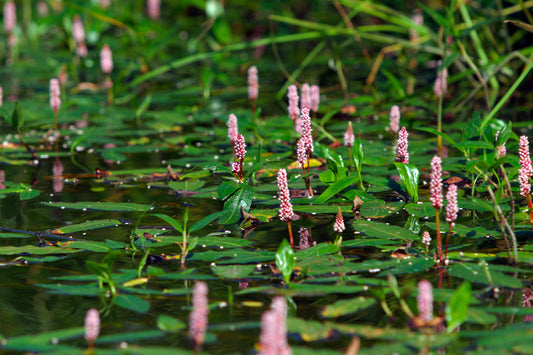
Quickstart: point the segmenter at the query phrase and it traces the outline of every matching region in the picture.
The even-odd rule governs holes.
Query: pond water
[[[172,5],[159,23],[146,18],[141,0],[102,9],[97,2],[51,2],[57,8],[15,30],[21,41],[14,49],[2,43],[0,78],[3,93],[0,168],[0,348],[7,353],[83,353],[87,348],[83,327],[85,315],[92,307],[100,311],[101,329],[94,353],[193,353],[188,333],[192,288],[196,282],[205,281],[209,289],[209,323],[203,354],[248,354],[260,351],[261,317],[276,296],[283,296],[288,307],[288,340],[294,354],[338,354],[360,341],[360,354],[467,353],[527,354],[532,350],[531,294],[533,251],[527,200],[518,193],[518,136],[528,134],[529,121],[518,121],[525,93],[512,100],[502,117],[485,122],[484,99],[480,94],[462,102],[471,90],[461,63],[451,67],[450,91],[444,99],[443,192],[457,184],[459,213],[451,234],[448,261],[438,263],[436,213],[430,201],[430,162],[437,153],[436,121],[438,101],[432,90],[437,58],[432,48],[418,52],[418,70],[406,61],[415,49],[408,48],[385,58],[376,84],[365,86],[368,66],[352,36],[301,32],[279,19],[273,42],[263,47],[243,39],[227,47],[220,37],[229,21],[257,14],[266,25],[270,6],[243,4],[241,11],[229,11],[202,34],[190,29],[205,19],[198,4]],[[321,87],[320,108],[312,116],[314,151],[311,155],[310,183],[315,196],[309,197],[304,174],[297,164],[296,145],[299,137],[286,110],[288,75]],[[289,223],[296,240],[294,251],[285,243],[289,238],[287,223],[280,220],[276,173],[287,168],[291,201],[297,217]],[[233,112],[246,142],[243,182],[234,176],[230,167],[233,156],[226,123]],[[400,105],[402,123],[409,131],[409,164],[396,162],[396,135],[389,130],[389,110],[394,103]],[[54,113],[49,104],[49,79],[67,73],[58,112],[59,138],[54,139]],[[80,13],[87,30],[88,58],[76,57],[71,22]],[[425,321],[417,309],[418,283],[428,279],[433,288],[431,320]],[[246,71],[253,65],[258,66],[260,87],[255,116],[246,89]],[[114,70],[108,78],[99,71],[99,50],[107,42],[113,50]],[[343,141],[349,120],[358,139],[350,153]],[[497,160],[496,131],[506,138],[507,156]],[[321,4],[308,9],[309,19],[329,21]],[[441,236],[445,241],[449,226],[443,206],[439,215]],[[339,234],[333,229],[338,209],[347,228]],[[425,231],[433,238],[428,248],[421,240]],[[188,252],[182,253],[183,235],[188,236]],[[111,93],[103,83],[110,78],[114,81]],[[167,26],[176,21],[170,14],[176,14],[180,29]],[[290,39],[298,33],[312,36],[305,39]],[[234,34],[254,29],[249,23]],[[33,3],[24,2],[26,17]],[[368,49],[379,52],[375,43]]]

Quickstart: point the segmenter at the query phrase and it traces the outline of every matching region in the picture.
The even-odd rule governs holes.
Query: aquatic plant
[[[402,127],[402,128],[399,132],[398,136],[396,161],[400,163],[404,163],[408,164],[409,163],[408,142],[408,133],[405,127]]]
[[[52,78],[54,79],[50,79],[49,93],[50,99],[49,98],[50,104],[50,105],[54,113],[54,126],[56,131],[58,131],[58,112],[61,104],[61,100],[60,95],[61,97],[59,80],[56,78]]]
[[[292,204],[290,198],[290,192],[288,187],[287,174],[285,169],[280,169],[277,173],[278,197],[280,203],[279,216],[282,221],[287,223],[291,247],[294,247],[294,242],[292,230],[291,225],[291,220],[293,219],[294,215]]]
[[[286,323],[287,311],[287,305],[284,297],[277,296],[272,301],[271,309],[264,312],[261,318],[261,331],[259,345],[259,354],[264,355],[288,355],[292,354],[292,350],[291,350],[287,340],[287,327]]]
[[[442,175],[441,158],[437,156],[434,156],[431,161],[431,169],[430,192],[430,200],[434,209],[436,213],[436,229],[437,241],[436,258],[439,262],[443,262],[442,245],[441,237],[440,232],[440,211],[442,207],[443,202],[442,189]]]
[[[258,75],[258,71],[256,66],[251,66],[248,70],[247,82],[248,84],[248,96],[252,103],[252,115],[255,117],[257,109],[256,104],[259,91]]]
[[[94,348],[94,343],[98,336],[100,331],[100,315],[98,310],[94,308],[87,310],[86,316],[84,321],[85,333],[85,338],[89,344],[89,348]]]
[[[455,220],[457,219],[458,209],[459,211],[457,200],[457,185],[451,184],[448,188],[446,195],[446,199],[447,203],[446,208],[446,220],[449,224],[449,226],[447,234],[445,247],[444,260],[448,259],[447,258],[449,241],[452,230],[455,224]]]
[[[72,36],[75,42],[76,48],[76,53],[78,57],[82,58],[86,57],[88,53],[87,51],[87,47],[85,42],[86,36],[83,24],[80,15],[75,15],[72,22]]]

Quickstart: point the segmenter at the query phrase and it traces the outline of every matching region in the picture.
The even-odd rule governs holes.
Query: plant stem
[[[450,221],[449,226],[446,239],[445,247],[444,260],[448,259],[447,258],[447,256],[448,250],[449,240],[453,226],[453,222],[451,222]]]
[[[440,207],[439,209],[435,208],[436,214],[436,224],[437,244],[437,259],[439,262],[443,262],[442,255],[442,242],[440,232]]]
[[[287,223],[289,233],[290,243],[291,247],[294,248],[294,240],[291,226],[291,222],[289,220]]]

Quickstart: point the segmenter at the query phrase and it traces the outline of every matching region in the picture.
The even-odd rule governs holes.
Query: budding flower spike
[[[17,37],[14,32],[16,25],[17,21],[16,14],[16,4],[12,1],[8,1],[4,3],[3,12],[3,19],[4,29],[6,33],[8,38],[7,42],[8,48],[11,52],[16,45],[18,41]],[[8,57],[8,64],[10,64],[13,58]]]
[[[287,93],[288,101],[288,108],[289,116],[293,122],[294,127],[296,128],[297,124],[297,119],[298,121],[300,115],[299,102],[299,98],[296,85],[293,84],[288,87],[288,95]]]
[[[518,177],[520,186],[520,195],[526,198],[530,215],[530,222],[533,226],[533,204],[531,196],[531,185],[530,180],[533,173],[533,169],[530,157],[528,136],[521,135],[519,141],[519,146],[520,168],[518,173]]]
[[[54,116],[55,130],[58,131],[58,111],[60,107],[61,103],[60,94],[60,84],[58,78],[54,78],[50,80],[49,92],[50,98],[50,105],[54,113]]]
[[[423,280],[418,283],[418,290],[417,303],[419,318],[426,323],[432,322],[433,318],[433,301],[432,286],[430,282],[426,280]]]
[[[292,231],[291,226],[291,221],[294,215],[293,208],[290,199],[290,192],[288,187],[287,174],[286,169],[280,169],[277,174],[278,193],[278,197],[280,201],[280,205],[279,216],[281,220],[287,223],[289,233],[290,241],[291,246],[294,248],[294,240]]]
[[[244,137],[242,134],[239,134],[234,142],[234,151],[235,161],[232,166],[232,171],[241,182],[243,178],[243,169],[242,169],[246,152],[246,145]]]
[[[113,68],[112,52],[109,46],[105,44],[102,49],[100,53],[100,63],[102,71],[106,76],[104,85],[108,90],[108,104],[112,104],[113,100],[113,96],[112,91],[113,83],[110,77],[111,72]]]
[[[248,70],[247,82],[248,84],[248,96],[252,103],[252,114],[255,118],[256,110],[256,103],[258,95],[259,86],[258,81],[258,70],[256,66],[251,66]]]
[[[458,209],[457,194],[457,187],[455,184],[451,184],[448,188],[448,191],[446,195],[447,204],[446,207],[446,220],[449,224],[449,227],[447,235],[446,242],[444,258],[446,261],[447,256],[449,240],[451,233],[453,227],[454,227],[458,212],[459,208]]]
[[[89,344],[89,349],[92,349],[94,347],[94,343],[98,336],[100,331],[100,321],[99,310],[92,308],[87,313],[84,321],[85,333],[85,338]]]
[[[428,231],[424,231],[422,238],[422,243],[425,245],[426,249],[426,254],[430,253],[429,252],[429,246],[431,242],[431,240],[430,233]]]
[[[394,133],[395,137],[397,135],[399,131],[400,115],[400,111],[399,106],[395,105],[391,107],[390,115],[390,119],[389,117],[390,123],[390,131]]]
[[[78,57],[82,58],[87,56],[87,48],[85,42],[86,37],[85,32],[82,21],[79,15],[75,15],[73,19],[72,26],[72,35],[74,40],[76,44],[76,52]]]
[[[408,142],[408,133],[405,127],[404,128],[403,126],[398,135],[397,152],[396,162],[404,163],[408,164],[409,163]]]
[[[192,299],[192,309],[189,315],[189,336],[192,342],[195,352],[198,353],[202,349],[208,324],[208,315],[209,311],[207,294],[208,296],[208,287],[206,283],[201,281],[199,281],[194,284]]]
[[[233,113],[229,115],[227,124],[228,130],[228,137],[230,141],[232,148],[232,153],[234,160],[235,158],[234,143],[236,140],[239,133],[238,132],[238,119]]]
[[[442,134],[442,108],[443,98],[447,90],[447,77],[448,73],[446,68],[442,68],[437,75],[434,85],[433,90],[438,99],[437,116],[437,131]],[[437,134],[438,154],[440,156],[442,156],[442,136]]]
[[[440,218],[439,216],[443,201],[442,190],[442,177],[441,158],[437,156],[434,156],[431,162],[431,169],[430,192],[430,200],[433,206],[436,211],[436,222],[437,244],[437,260],[442,262],[442,244],[440,232]]]
[[[303,83],[301,87],[300,105],[301,110],[306,109],[309,111],[311,110],[311,96],[310,87],[307,83]]]
[[[159,19],[160,15],[160,0],[147,0],[147,13],[149,18],[155,21]]]
[[[333,231],[338,234],[337,235],[336,239],[334,244],[340,246],[342,242],[342,238],[341,234],[345,229],[345,225],[344,220],[341,209],[342,208],[338,207],[336,216],[335,221],[333,227]]]
[[[301,136],[297,148],[297,155],[298,161],[304,172],[304,174],[310,174],[310,154],[314,151],[314,147],[312,135],[311,119],[309,115],[309,109],[303,108],[301,112],[301,118],[300,116],[301,126]],[[314,195],[311,185],[310,180],[310,175],[306,179],[306,185],[308,189],[310,197]]]
[[[271,309],[263,313],[261,320],[261,330],[258,355],[291,355],[292,351],[288,344],[287,335],[287,327],[286,323],[287,313],[287,305],[284,297],[278,295],[272,302]]]
[[[318,85],[312,85],[311,88],[311,112],[312,110],[315,118],[319,108],[320,98],[320,89]]]

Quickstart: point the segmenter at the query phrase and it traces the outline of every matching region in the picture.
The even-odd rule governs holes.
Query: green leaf
[[[157,217],[165,221],[171,225],[174,229],[181,233],[183,233],[184,230],[182,225],[180,222],[173,218],[167,215],[163,214],[152,214],[152,216]]]
[[[370,201],[363,203],[360,209],[360,214],[366,218],[382,218],[390,216],[401,208],[404,202],[387,202],[377,199],[379,200]]]
[[[248,185],[244,185],[237,190],[228,198],[224,204],[224,208],[225,214],[219,218],[219,224],[228,224],[235,223],[240,218],[241,210],[241,206],[247,213],[251,205],[254,193],[254,189]]]
[[[39,190],[31,189],[27,189],[29,190],[22,191],[19,195],[19,197],[21,201],[28,200],[32,199],[40,195],[40,191]]]
[[[241,279],[246,277],[250,275],[255,269],[255,265],[231,265],[223,266],[215,264],[211,266],[212,271],[218,276],[225,279]]]
[[[416,166],[412,164],[400,163],[395,163],[395,165],[410,197],[415,203],[418,202],[418,186],[419,172]]]
[[[490,270],[490,266],[482,267],[480,265],[471,263],[453,264],[449,269],[450,276],[458,277],[470,282],[480,283],[483,284],[518,289],[523,287],[522,282],[518,279],[507,275],[501,272]]]
[[[368,236],[377,238],[386,239],[401,239],[405,241],[412,240],[419,240],[421,237],[401,227],[397,226],[389,225],[382,223],[364,220],[356,220],[352,223],[355,229],[364,233]]]
[[[118,306],[135,312],[142,313],[147,313],[150,308],[149,302],[137,296],[132,295],[128,294],[120,294],[113,299],[113,303]]]
[[[105,344],[125,342],[138,342],[165,336],[166,334],[159,330],[147,330],[143,331],[128,331],[128,332],[101,336],[94,342],[97,344]],[[138,353],[136,348],[135,354]],[[157,352],[153,352],[155,353],[160,354]]]
[[[464,282],[454,293],[449,303],[446,307],[445,311],[447,324],[447,332],[450,333],[463,323],[467,317],[468,307],[470,301],[471,287],[470,283]]]
[[[173,317],[172,317],[165,315],[160,315],[157,320],[157,327],[161,330],[165,332],[169,332],[176,333],[186,328],[186,324],[182,321]]]
[[[15,105],[12,115],[11,120],[12,127],[19,132],[20,130],[24,124],[24,118],[22,114],[22,111],[18,102],[16,102]]]
[[[339,246],[331,243],[320,243],[312,247],[301,251],[298,251],[295,255],[297,260],[303,260],[307,258],[311,258],[335,253],[339,251]]]
[[[141,204],[133,203],[126,203],[104,202],[42,202],[43,205],[64,209],[86,210],[101,211],[109,211],[132,212],[145,212],[154,208],[150,205]]]
[[[280,270],[287,285],[290,284],[290,280],[295,266],[294,251],[287,240],[284,238],[280,245],[276,254],[276,264],[279,270]]]
[[[405,205],[404,207],[407,212],[411,215],[413,215],[419,218],[429,217],[430,218],[435,216],[436,214],[435,208],[433,206],[431,202],[423,202],[421,203],[410,203]]]
[[[355,167],[359,174],[360,175],[362,171],[362,167],[364,156],[363,146],[359,137],[355,140],[353,147],[352,145],[352,147],[353,159]]]
[[[102,219],[104,220],[94,220],[81,223],[77,224],[74,224],[62,227],[49,231],[49,233],[60,234],[66,234],[78,232],[84,232],[90,230],[108,227],[115,227],[121,225],[129,224],[129,222],[118,220]]]
[[[33,245],[29,245],[20,247],[10,246],[0,247],[0,255],[16,255],[20,254],[41,255],[60,254],[75,253],[81,251],[79,250],[69,249],[65,249],[53,246],[40,247]]]
[[[106,244],[102,242],[90,241],[70,241],[66,242],[57,243],[62,247],[77,249],[81,249],[90,251],[95,252],[101,252],[105,253],[110,251],[110,249]]]
[[[226,214],[226,211],[222,210],[223,211],[219,211],[212,213],[205,217],[200,220],[191,226],[189,230],[191,233],[201,229],[206,226],[208,225],[215,220]]]
[[[323,317],[330,318],[334,318],[346,315],[355,313],[363,309],[365,309],[375,304],[376,302],[375,298],[368,298],[360,296],[352,299],[345,300],[341,300],[334,303],[326,306],[319,314]]]
[[[352,176],[348,176],[337,181],[328,187],[320,196],[316,198],[314,202],[320,204],[324,203],[331,198],[346,188],[356,183],[358,179]]]

